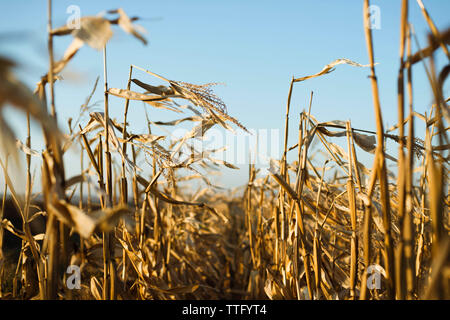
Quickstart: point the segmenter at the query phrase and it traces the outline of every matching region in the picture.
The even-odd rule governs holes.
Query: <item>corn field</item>
[[[280,117],[285,120],[281,159],[271,159],[270,171],[264,172],[251,162],[246,171],[213,156],[213,150],[196,150],[195,142],[214,126],[246,133],[246,125],[238,120],[214,92],[215,82],[199,85],[169,79],[130,62],[129,74],[123,74],[125,88],[112,88],[108,83],[108,44],[114,28],[120,28],[145,45],[148,41],[134,23],[140,17],[131,17],[122,9],[110,10],[102,15],[82,17],[80,29],[52,25],[52,1],[48,0],[48,72],[39,79],[36,88],[29,88],[18,79],[11,59],[0,56],[0,146],[7,156],[0,159],[4,182],[0,203],[0,299],[87,300],[261,299],[323,300],[450,299],[450,232],[448,179],[450,110],[443,86],[450,72],[450,29],[438,31],[422,1],[401,0],[399,63],[397,87],[398,123],[391,129],[385,129],[381,110],[372,30],[368,26],[370,1],[364,0],[364,27],[368,64],[362,65],[347,59],[337,59],[312,76],[292,77],[286,102],[280,100]],[[373,105],[376,132],[353,127],[350,121],[319,122],[314,116],[314,96],[312,92],[298,123],[292,123],[291,96],[308,79],[325,76],[343,64],[368,71],[373,97],[367,97],[367,107]],[[77,119],[70,119],[67,124],[57,122],[58,105],[55,101],[55,82],[61,81],[60,74],[84,46],[92,47],[103,55],[103,75],[97,79]],[[220,192],[209,180],[209,173],[222,167],[234,168],[237,175],[249,175],[244,194]],[[414,112],[413,93],[424,88],[412,88],[414,66],[425,68],[434,100],[430,114]],[[422,49],[412,52],[415,35],[408,19],[409,5],[419,5],[429,27],[428,42]],[[8,105],[27,115],[27,139],[23,142],[17,139],[2,109]],[[127,116],[137,103],[146,103],[148,132],[133,132]],[[194,129],[170,144],[163,144],[165,136],[153,134],[155,126],[174,129],[181,123],[192,123]],[[15,192],[15,177],[10,175],[7,163],[18,162],[23,157],[27,166],[21,171],[26,180],[25,195]],[[45,151],[34,151],[30,127],[32,121],[40,125],[45,139]],[[95,90],[104,90],[103,112],[90,112],[90,100]],[[72,39],[61,60],[54,59],[53,45],[62,37]],[[110,118],[109,102],[112,98],[123,102],[123,119]],[[157,121],[159,108],[180,113],[170,122]],[[368,167],[359,162],[360,151],[375,155],[372,166]],[[207,187],[189,193],[180,185],[198,181]],[[77,176],[66,176],[66,168],[79,161],[82,169]],[[448,60],[440,71],[435,64],[436,52],[443,52]],[[81,151],[78,159],[69,159],[63,155],[75,144]],[[311,148],[314,141],[327,159],[319,164]],[[21,245],[13,250],[3,240],[7,235],[17,238]],[[386,153],[387,142],[397,145],[398,155],[396,159]],[[41,181],[35,181],[31,171],[31,162],[38,163]],[[80,283],[73,282],[71,265],[80,268]],[[31,225],[38,220],[45,224],[41,231],[35,233]],[[348,147],[343,149],[330,139],[339,137]],[[288,141],[289,131],[298,133],[297,142]],[[425,133],[414,128],[417,122],[425,122]],[[13,221],[7,217],[10,210],[21,217]],[[42,192],[32,190],[35,184],[42,185]],[[387,159],[396,165],[388,170]],[[334,174],[327,173],[332,166],[337,167]],[[289,162],[287,156],[293,154],[296,160]]]

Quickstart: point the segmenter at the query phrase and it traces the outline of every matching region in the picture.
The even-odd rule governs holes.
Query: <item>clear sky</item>
[[[249,128],[283,128],[286,102],[290,79],[316,73],[325,65],[338,58],[347,58],[363,64],[368,63],[363,27],[363,0],[307,0],[285,1],[228,0],[116,1],[89,1],[59,0],[54,2],[53,19],[55,27],[63,25],[69,16],[66,12],[68,6],[75,4],[80,7],[82,15],[94,15],[101,11],[121,7],[130,15],[144,18],[139,24],[148,30],[149,45],[145,46],[115,27],[113,37],[108,46],[108,74],[110,87],[125,88],[130,64],[141,66],[172,79],[193,83],[222,82],[227,84],[217,88],[217,94],[226,102],[230,114]],[[353,127],[374,130],[375,125],[370,84],[368,77],[369,70],[342,65],[333,73],[297,84],[293,92],[291,126],[298,128],[298,114],[307,107],[310,92],[314,91],[312,114],[320,121],[351,119]],[[18,74],[33,90],[37,80],[47,71],[46,26],[46,0],[0,0],[0,54],[11,57],[19,63]],[[376,0],[370,2],[381,8],[381,30],[373,30],[376,60],[384,122],[387,127],[397,122],[396,86],[398,67],[400,0]],[[96,77],[103,74],[101,53],[85,46],[70,63],[63,74],[65,81],[56,84],[56,104],[60,122],[65,124],[68,117],[77,118],[78,111],[92,87]],[[414,67],[414,107],[417,112],[429,111],[432,99],[422,64]],[[450,26],[450,0],[423,0],[439,30]],[[426,44],[427,26],[415,1],[410,1],[410,18],[423,48]],[[135,132],[146,132],[146,127],[141,104],[133,104],[129,119]],[[227,170],[221,181],[225,187],[244,183],[248,176],[245,169],[240,171]],[[14,128],[19,138],[25,137],[25,117],[8,111]],[[123,100],[111,98],[111,116],[121,119],[123,111]],[[61,57],[70,40],[69,36],[55,39],[56,57]],[[165,121],[179,117],[168,112],[151,110],[150,114],[153,119]],[[92,101],[102,101],[101,85]],[[296,130],[291,130],[290,145],[296,141]],[[139,77],[144,81],[152,79],[141,73]],[[440,55],[440,67],[446,61]],[[40,130],[35,126],[33,130],[38,136]],[[446,83],[446,96],[450,86]]]

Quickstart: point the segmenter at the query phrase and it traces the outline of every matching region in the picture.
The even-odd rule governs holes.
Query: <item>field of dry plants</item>
[[[207,171],[235,165],[212,157],[213,150],[196,150],[195,144],[212,126],[246,131],[245,124],[240,123],[213,92],[214,83],[198,85],[172,80],[130,63],[129,75],[124,75],[125,88],[108,87],[107,44],[114,28],[120,28],[146,45],[146,40],[131,18],[121,9],[108,11],[102,16],[83,16],[80,28],[52,26],[51,8],[52,0],[48,0],[48,73],[41,77],[35,89],[27,87],[17,78],[12,60],[0,56],[0,145],[8,156],[0,160],[5,183],[0,201],[0,299],[378,299],[450,299],[450,231],[448,182],[450,109],[442,87],[450,71],[450,63],[438,71],[435,62],[435,52],[442,51],[449,60],[450,29],[438,31],[421,1],[402,1],[398,80],[398,123],[388,130],[384,127],[380,104],[372,32],[369,26],[369,0],[364,0],[365,33],[369,65],[364,66],[346,59],[339,59],[326,66],[318,74],[292,79],[286,104],[280,100],[280,117],[285,117],[283,156],[273,160],[266,176],[253,164],[235,174],[250,176],[244,194],[222,193],[209,183]],[[367,83],[372,85],[372,97],[367,97],[367,107],[373,104],[377,132],[360,130],[347,121],[318,122],[312,113],[313,94],[298,123],[289,122],[291,94],[309,79],[329,74],[342,63],[370,72]],[[54,83],[61,80],[60,73],[85,45],[103,52],[104,73],[80,110],[80,120],[70,119],[67,124],[57,123]],[[425,68],[434,99],[429,113],[421,114],[414,111],[412,78],[414,66]],[[428,42],[415,52],[411,50],[417,39],[408,20],[408,5],[419,5],[429,28]],[[18,141],[1,109],[10,105],[27,115],[27,141]],[[127,117],[130,105],[143,102],[148,106],[148,132],[131,132]],[[152,134],[154,124],[172,129],[182,122],[193,122],[193,130],[168,146],[162,143],[165,137]],[[15,177],[9,175],[8,164],[21,158],[25,158],[26,193],[15,192]],[[41,125],[46,147],[43,152],[34,151],[30,128],[31,120]],[[389,139],[399,148],[394,173],[387,169],[385,145]],[[60,37],[71,37],[72,41],[61,60],[54,60],[53,45]],[[95,90],[104,90],[104,112],[90,112],[90,99]],[[108,102],[112,99],[123,100],[123,117],[120,121],[109,117]],[[186,114],[170,122],[157,121],[159,107]],[[325,163],[318,164],[310,152],[313,139],[327,156]],[[180,182],[200,180],[205,187],[194,193],[184,192]],[[358,151],[374,154],[373,167],[367,167],[358,161]],[[77,176],[66,176],[65,167],[76,161],[82,165]],[[63,155],[74,144],[82,150],[78,159],[69,159]],[[42,181],[34,181],[30,168],[32,162],[39,163]],[[80,267],[80,284],[72,276],[71,265]],[[330,137],[341,137],[348,147],[343,148],[330,141]],[[426,132],[416,132],[414,122],[426,123]],[[290,131],[298,132],[298,141],[290,142],[287,138]],[[334,175],[325,174],[332,162],[337,167]],[[32,191],[35,184],[42,184],[42,192]],[[295,161],[287,161],[289,154],[296,154]],[[166,85],[151,85],[155,80]],[[68,134],[61,130],[68,125]]]

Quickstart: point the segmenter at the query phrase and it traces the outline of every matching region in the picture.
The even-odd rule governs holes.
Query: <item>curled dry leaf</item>
[[[189,117],[166,122],[159,121],[151,122],[152,123],[156,125],[169,126],[173,126],[186,121],[202,121],[203,119],[203,118],[199,116],[195,116],[193,117]]]
[[[109,208],[102,210],[96,211],[89,215],[76,206],[70,204],[64,200],[55,200],[49,206],[49,212],[56,215],[63,222],[70,227],[72,227],[84,238],[88,239],[97,228],[100,231],[106,231],[116,224],[120,216],[128,212],[127,208],[121,206],[113,208]]]
[[[117,13],[119,14],[118,25],[126,32],[130,34],[131,34],[138,39],[143,42],[144,45],[147,45],[147,40],[135,29],[137,29],[135,25],[133,25],[132,21],[121,7],[120,9],[109,11],[109,13]],[[139,28],[144,31],[146,30],[141,27]]]
[[[106,44],[113,34],[110,23],[108,20],[102,17],[94,16],[81,17],[80,28],[78,29],[74,29],[72,32],[73,37],[78,39],[85,43],[91,47],[97,50],[103,49]]]
[[[113,88],[109,88],[108,91],[109,94],[119,97],[131,100],[137,100],[146,102],[147,101],[159,101],[167,99],[168,98],[158,95],[148,95],[140,93],[125,89]]]
[[[161,108],[176,112],[182,112],[169,105],[171,101],[168,97],[156,95],[148,95],[140,93],[125,89],[111,88],[108,91],[109,94],[126,99],[131,100],[135,100],[142,101],[157,108]]]
[[[11,221],[5,218],[1,221],[1,227],[7,230],[14,235],[26,241],[27,240],[26,236],[24,232],[18,229],[13,225]]]
[[[15,134],[4,119],[2,112],[2,107],[9,104],[23,112],[28,113],[36,120],[40,123],[49,140],[49,144],[55,146],[56,142],[63,138],[53,118],[48,115],[46,107],[40,99],[23,83],[17,79],[11,69],[14,64],[9,60],[0,57],[0,126],[2,129],[2,133],[0,136],[0,145],[8,151],[17,160],[18,156],[17,151]]]
[[[376,148],[376,137],[372,135],[371,136],[358,133],[354,132],[353,134],[354,142],[360,147],[364,150],[371,153],[374,153]]]
[[[54,63],[53,72],[54,76],[60,73],[85,43],[95,49],[100,50],[105,46],[107,42],[112,36],[112,32],[109,21],[101,17],[91,16],[86,17],[82,17],[80,21],[80,28],[74,30],[72,26],[66,25],[54,30],[53,35],[63,35],[72,34],[74,38],[70,45],[67,48],[61,60]],[[37,86],[36,92],[48,82],[48,73],[43,76]]]
[[[59,218],[63,222],[70,227],[72,227],[84,238],[89,238],[94,231],[96,226],[95,220],[90,217],[83,211],[77,207],[72,205],[68,203],[64,200],[59,200],[52,203],[48,205],[48,210],[50,214],[53,214]]]
[[[209,160],[216,164],[221,164],[229,168],[234,169],[239,169],[239,167],[237,167],[230,163],[223,160],[217,159],[209,158]]]
[[[39,152],[28,147],[24,144],[18,139],[17,138],[16,143],[17,147],[23,152],[28,155],[35,156],[39,156]]]
[[[102,296],[101,294],[102,290],[102,286],[98,280],[97,281],[96,277],[92,276],[91,278],[90,285],[90,289],[92,294],[96,300],[102,300]]]
[[[131,81],[140,87],[146,90],[150,93],[151,93],[163,96],[174,95],[175,93],[173,89],[172,88],[160,85],[161,86],[153,86],[149,84],[147,84],[137,79],[132,79]]]
[[[54,79],[60,79],[58,75],[66,66],[76,54],[79,50],[84,44],[82,40],[75,38],[67,48],[62,58],[58,61],[54,63],[53,70]],[[41,80],[37,84],[35,91],[36,94],[40,91],[43,91],[45,86],[49,81],[48,77],[48,73],[41,77]]]
[[[82,46],[83,46],[84,42],[81,40],[77,38],[75,38],[68,47],[65,52],[62,59],[56,62],[55,61],[54,67],[53,74],[56,75],[62,71],[68,63],[75,55]]]
[[[156,142],[165,138],[165,136],[160,136],[149,134],[133,134],[126,139],[126,142],[130,142],[134,140],[138,141],[146,145],[150,145],[155,143]],[[124,140],[120,138],[118,138],[120,142],[124,143]]]
[[[299,82],[324,75],[334,71],[335,69],[334,67],[341,64],[347,64],[352,66],[361,67],[368,67],[371,65],[363,65],[350,60],[348,59],[344,58],[342,59],[338,59],[325,66],[321,71],[313,75],[311,75],[295,79],[294,78],[294,82]]]

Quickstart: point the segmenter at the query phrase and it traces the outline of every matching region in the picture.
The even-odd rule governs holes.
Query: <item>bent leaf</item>
[[[371,65],[363,65],[350,60],[345,58],[341,59],[338,59],[325,66],[321,71],[313,75],[311,75],[295,79],[294,78],[294,82],[299,82],[324,75],[334,71],[335,70],[335,66],[342,64],[346,64],[357,67],[368,67]]]

